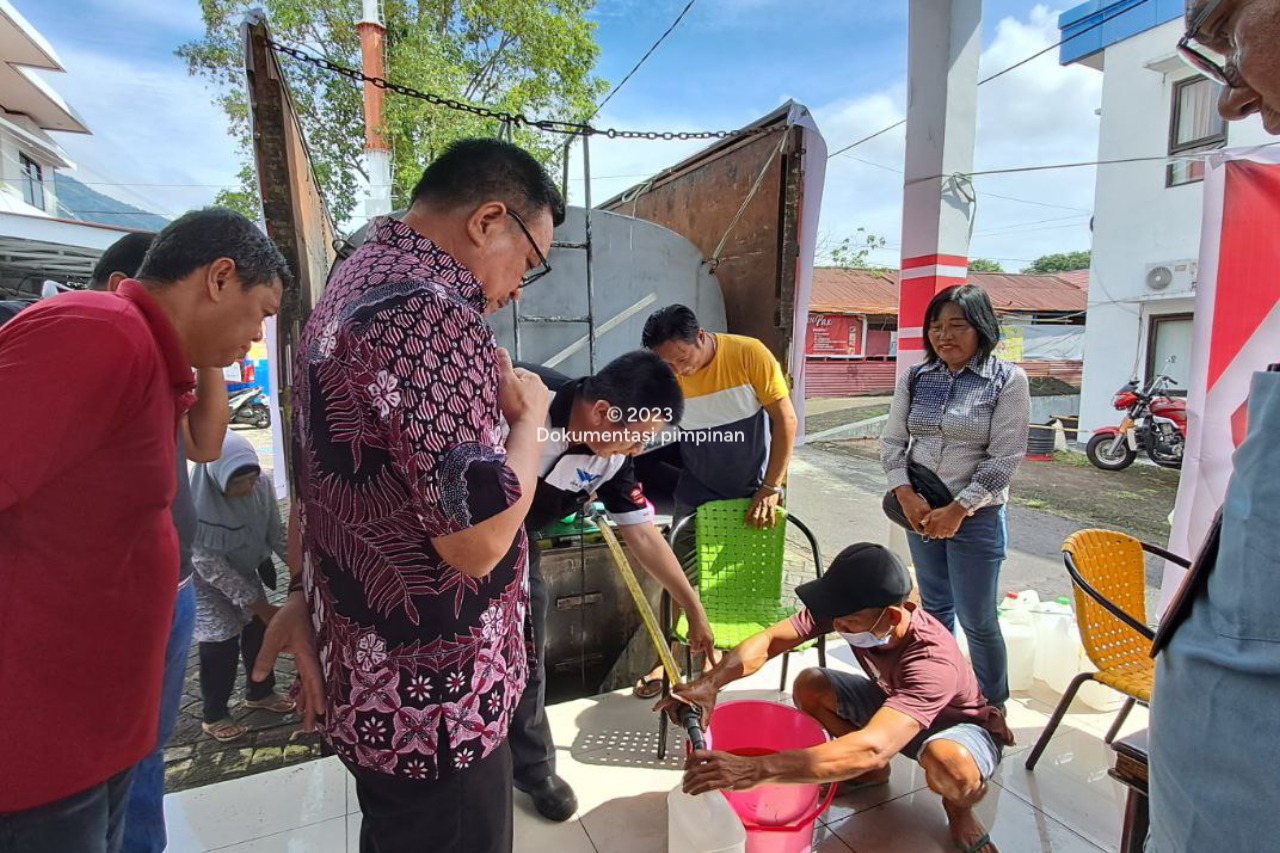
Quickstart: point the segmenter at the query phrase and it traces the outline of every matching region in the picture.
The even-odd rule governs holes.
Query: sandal
[[[202,729],[204,733],[221,743],[228,743],[239,739],[247,733],[247,728],[236,724],[229,716],[213,723],[202,723]]]
[[[658,696],[662,691],[662,678],[642,678],[636,681],[633,687],[633,694],[636,698],[645,699],[650,699]]]
[[[243,703],[245,708],[256,710],[263,710],[271,713],[286,714],[293,712],[297,706],[294,700],[286,696],[274,692],[265,698],[257,700],[247,700]]]
[[[953,841],[952,845],[954,849],[962,853],[981,853],[981,851],[992,843],[990,837],[989,833],[985,834],[972,845],[967,846],[957,841]]]

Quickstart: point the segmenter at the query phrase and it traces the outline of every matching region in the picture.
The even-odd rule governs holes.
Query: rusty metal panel
[[[797,149],[800,134],[791,129],[785,111],[774,120],[777,130],[726,142],[660,176],[651,183],[604,203],[601,208],[655,222],[680,234],[697,246],[708,261],[728,233],[714,272],[723,292],[728,331],[761,339],[785,366],[789,361],[794,300],[802,160]],[[765,178],[731,232],[730,227],[763,170]]]
[[[862,395],[890,395],[894,389],[896,361],[833,360],[809,359],[806,366],[806,393],[809,398],[862,396]]]
[[[867,395],[891,395],[895,385],[896,361],[840,360],[810,358],[806,365],[806,393],[809,398],[860,396]],[[1053,377],[1076,387],[1080,387],[1083,364],[1078,361],[1032,361],[1019,363],[1029,377]]]
[[[243,28],[251,131],[266,230],[287,260],[296,280],[285,290],[277,322],[278,351],[269,355],[279,374],[280,410],[284,420],[283,435],[291,434],[293,354],[308,316],[323,291],[327,276],[335,259],[334,228],[314,174],[303,131],[276,56],[267,44],[268,34],[266,20],[259,11],[249,15]],[[285,466],[290,466],[291,442],[284,441]]]

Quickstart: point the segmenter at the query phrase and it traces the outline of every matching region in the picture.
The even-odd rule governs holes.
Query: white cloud
[[[1094,112],[1100,101],[1102,74],[1088,69],[1059,66],[1056,49],[981,88],[979,98],[976,170],[1094,160],[1096,155],[1098,122]],[[1090,241],[1088,225],[1094,190],[1094,169],[1084,168],[975,178],[979,199],[971,255],[1000,258],[1007,270],[1020,269],[1029,260],[1050,252],[1088,248]],[[887,238],[894,249],[875,253],[873,262],[896,266],[901,229],[902,176],[867,163],[901,169],[906,135],[901,127],[830,161],[820,231],[834,237],[850,236],[859,226]],[[832,151],[905,117],[905,86],[901,85],[851,101],[825,105],[814,111]],[[1022,18],[1003,18],[981,59],[983,77],[1010,66],[1058,41],[1057,14],[1039,5]],[[1026,199],[1037,204],[1013,201],[998,196]]]
[[[234,184],[239,163],[234,142],[227,132],[227,119],[201,81],[188,76],[181,62],[171,56],[160,62],[146,63],[126,53],[114,55],[61,44],[58,49],[68,72],[47,77],[84,118],[92,135],[58,134],[58,140],[79,168],[71,174],[96,190],[162,215],[177,215],[190,208],[210,203],[220,187]]]
[[[91,0],[91,5],[132,27],[139,27],[155,29],[200,32],[205,28],[198,0]]]

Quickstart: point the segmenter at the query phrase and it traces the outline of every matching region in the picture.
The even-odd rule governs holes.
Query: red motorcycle
[[[1139,451],[1145,451],[1151,460],[1160,467],[1181,469],[1186,440],[1187,416],[1185,399],[1168,396],[1167,389],[1176,384],[1166,373],[1160,373],[1147,388],[1139,390],[1138,379],[1132,380],[1120,389],[1113,399],[1113,408],[1126,413],[1119,427],[1106,427],[1095,430],[1087,445],[1086,453],[1091,463],[1102,470],[1117,471],[1127,468],[1135,461]]]

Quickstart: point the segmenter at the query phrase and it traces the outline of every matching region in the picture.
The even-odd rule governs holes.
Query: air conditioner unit
[[[1198,263],[1193,260],[1185,260],[1150,264],[1146,267],[1145,288],[1148,295],[1163,295],[1188,294],[1194,291],[1198,273]]]

